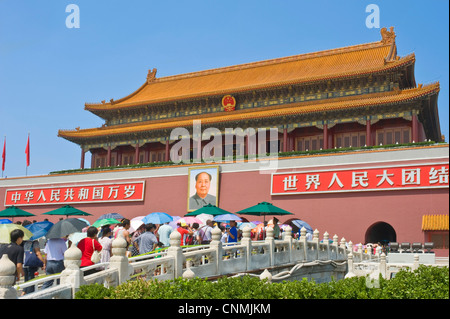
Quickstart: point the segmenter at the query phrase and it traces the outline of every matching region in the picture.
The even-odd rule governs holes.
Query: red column
[[[135,149],[135,164],[139,164],[139,144],[136,144]]]
[[[412,141],[416,143],[419,142],[418,129],[418,119],[416,114],[412,114]]]
[[[108,166],[108,168],[111,164],[111,147],[109,144],[107,154],[107,161],[106,166]]]
[[[85,161],[85,153],[84,149],[81,149],[81,158],[80,169],[84,169]]]
[[[169,161],[170,159],[169,143],[169,139],[166,140],[165,151],[165,161]]]
[[[372,142],[371,129],[371,125],[370,120],[366,120],[366,146],[372,146]]]
[[[327,149],[329,148],[328,145],[328,125],[326,124],[324,124],[323,131],[323,149]]]
[[[283,131],[283,152],[287,152],[287,128],[284,128]]]

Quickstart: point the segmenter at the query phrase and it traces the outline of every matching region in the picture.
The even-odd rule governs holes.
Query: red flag
[[[2,171],[6,170],[5,169],[5,165],[6,153],[6,138],[5,136],[3,149],[2,156]]]
[[[28,137],[26,149],[25,151],[26,155],[26,160],[27,168],[30,164],[30,147],[29,134]]]

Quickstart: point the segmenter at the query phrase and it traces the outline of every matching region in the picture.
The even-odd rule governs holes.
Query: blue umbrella
[[[30,239],[30,240],[34,240],[39,238],[45,236],[49,230],[53,225],[53,223],[48,221],[42,221],[23,226],[26,228],[31,231],[33,235]]]
[[[307,233],[313,233],[313,229],[312,228],[309,224],[304,221],[297,219],[299,220],[295,220],[291,221],[292,224],[296,226],[301,230],[304,226],[307,231]]]
[[[153,223],[154,224],[162,224],[167,223],[173,221],[173,217],[165,213],[159,212],[155,212],[145,216],[142,220],[145,224]]]
[[[12,221],[8,219],[0,219],[0,224],[8,224],[12,223]]]
[[[221,222],[225,222],[233,220],[234,221],[242,221],[242,220],[239,216],[229,213],[231,214],[224,214],[215,216],[213,220],[216,221]]]
[[[96,220],[106,219],[111,218],[116,219],[120,221],[121,219],[125,218],[125,217],[118,213],[107,213],[102,215]]]
[[[243,223],[238,223],[238,227],[241,231],[242,230],[246,227],[249,227],[251,229],[255,228],[258,225],[251,222],[241,222]]]

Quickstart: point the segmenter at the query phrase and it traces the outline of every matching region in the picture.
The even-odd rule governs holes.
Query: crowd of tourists
[[[109,262],[112,255],[112,242],[120,233],[127,242],[127,256],[131,257],[152,252],[158,252],[170,246],[170,234],[175,231],[181,234],[180,246],[208,244],[212,241],[212,230],[216,226],[221,230],[222,234],[220,239],[222,243],[229,243],[238,242],[242,236],[242,231],[237,226],[237,222],[232,220],[227,223],[220,223],[209,219],[203,224],[196,223],[188,224],[181,219],[174,228],[168,223],[160,224],[144,223],[136,229],[131,228],[130,219],[124,218],[118,224],[106,225],[99,228],[90,226],[83,229],[85,237],[77,241],[69,236],[47,239],[43,237],[38,240],[24,240],[24,232],[17,228],[10,233],[11,243],[0,246],[0,255],[7,254],[10,260],[16,264],[16,283],[22,278],[25,282],[35,278],[41,268],[46,275],[60,274],[64,269],[64,252],[74,244],[82,251],[81,263],[80,268],[91,266],[97,263]],[[252,240],[264,239],[268,226],[274,229],[274,239],[281,238],[282,231],[279,226],[277,218],[273,218],[270,225],[265,224],[252,232]],[[43,284],[42,289],[49,287],[54,283],[52,279]],[[99,270],[97,268],[83,271],[86,276]],[[34,287],[25,288],[24,293],[34,292]],[[26,220],[22,223],[23,227],[32,222]]]

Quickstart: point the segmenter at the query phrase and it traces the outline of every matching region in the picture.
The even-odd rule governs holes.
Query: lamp
[[[399,243],[397,242],[391,242],[390,245],[390,253],[398,253],[399,251],[398,252],[399,247]]]
[[[425,252],[427,253],[432,253],[431,249],[435,248],[434,247],[434,242],[425,242],[424,245],[424,249],[428,250]]]
[[[422,253],[421,248],[422,250],[422,244],[418,242],[414,242],[412,245],[413,253]]]
[[[405,242],[401,243],[402,254],[403,253],[410,253],[411,244],[406,242]]]

